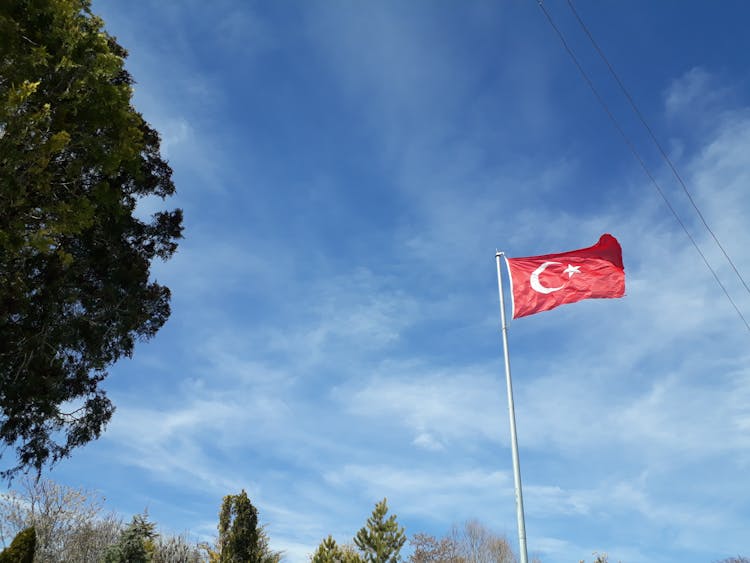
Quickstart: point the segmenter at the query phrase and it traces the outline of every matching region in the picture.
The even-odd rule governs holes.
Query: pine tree
[[[106,553],[104,558],[103,563],[150,563],[152,559],[152,554],[154,547],[154,540],[157,535],[155,528],[155,524],[149,522],[146,515],[136,515],[128,526],[122,533],[117,543],[109,548]]]
[[[361,563],[361,559],[350,545],[339,546],[336,542],[333,537],[329,536],[323,540],[316,551],[312,556],[311,563]]]
[[[363,559],[369,563],[395,563],[400,560],[400,551],[406,541],[404,529],[398,525],[395,514],[385,519],[388,510],[386,498],[377,503],[365,526],[356,535],[354,543],[363,555]]]

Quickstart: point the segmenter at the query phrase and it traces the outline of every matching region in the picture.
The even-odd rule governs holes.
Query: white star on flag
[[[580,273],[580,266],[573,266],[569,264],[568,264],[567,268],[563,271],[563,273],[567,273],[570,279],[574,275],[572,274]]]

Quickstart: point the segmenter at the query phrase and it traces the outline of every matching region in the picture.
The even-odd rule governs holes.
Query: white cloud
[[[161,138],[161,149],[162,153],[166,159],[170,159],[176,147],[181,144],[190,141],[194,141],[194,132],[192,127],[184,117],[178,118],[170,118],[163,122],[155,124],[156,129],[160,132]]]
[[[423,448],[427,450],[437,451],[444,450],[444,445],[432,435],[426,432],[421,432],[423,433],[418,434],[413,441],[413,444],[419,447]]]
[[[490,376],[486,370],[468,366],[458,367],[453,370],[432,366],[407,363],[403,364],[389,362],[379,367],[378,373],[363,381],[357,381],[334,388],[334,397],[347,412],[368,418],[392,421],[408,430],[418,445],[454,445],[467,440],[471,443],[488,438],[496,441],[502,432],[498,415],[504,395],[498,377]]]
[[[723,545],[722,527],[741,539],[730,518],[742,512],[731,505],[749,464],[750,390],[746,334],[697,255],[635,166],[628,176],[604,180],[589,175],[587,157],[559,147],[555,123],[565,118],[556,100],[558,84],[549,59],[520,56],[478,72],[441,24],[412,6],[382,3],[355,10],[338,3],[305,12],[310,52],[294,53],[334,105],[351,104],[366,125],[369,153],[351,165],[383,179],[382,195],[396,201],[371,213],[395,214],[393,222],[373,218],[373,226],[347,225],[372,253],[346,257],[332,242],[296,238],[318,226],[320,208],[339,205],[334,219],[343,221],[352,210],[338,201],[339,189],[355,190],[333,170],[299,169],[302,180],[272,173],[253,161],[254,143],[272,143],[274,131],[248,131],[246,139],[225,139],[221,121],[257,116],[267,108],[226,107],[227,93],[243,87],[236,77],[257,70],[259,60],[285,45],[284,24],[275,27],[245,7],[215,10],[195,28],[220,30],[212,47],[241,57],[245,30],[253,59],[220,78],[197,67],[195,36],[183,31],[201,3],[162,7],[169,49],[134,50],[138,105],[164,136],[164,147],[180,179],[178,204],[188,207],[186,238],[174,260],[155,267],[155,275],[172,288],[174,315],[152,347],[138,349],[135,361],[113,376],[118,411],[102,441],[100,467],[122,466],[163,488],[174,487],[194,503],[195,532],[211,536],[220,496],[246,487],[268,523],[273,547],[286,550],[290,561],[302,561],[328,533],[345,542],[365,519],[373,501],[387,495],[393,509],[417,531],[446,529],[453,522],[476,516],[495,528],[515,530],[515,518],[493,258],[496,247],[518,256],[590,245],[605,230],[617,235],[624,246],[628,296],[619,301],[589,301],[511,323],[511,350],[531,552],[540,551],[549,560],[577,560],[599,547],[630,563],[657,559],[622,545],[660,536],[646,544],[706,551],[706,544]],[[695,115],[704,119],[700,153],[687,138],[678,161],[705,214],[744,272],[749,267],[748,244],[750,118],[742,111],[715,110],[729,94],[713,75],[696,67],[665,92],[666,112],[675,124]],[[750,303],[690,214],[686,222],[747,313]],[[664,169],[656,169],[681,211],[690,209]],[[145,45],[141,26],[133,25],[126,45]],[[267,59],[274,72],[287,78],[286,59]],[[314,205],[301,211],[289,203],[304,195]],[[349,138],[340,137],[336,148],[346,160]],[[257,80],[251,88],[274,88],[274,82]],[[228,155],[221,150],[236,141],[241,145]],[[588,195],[601,196],[596,205],[582,201]],[[291,238],[289,224],[302,225]]]
[[[690,114],[694,117],[696,111],[705,112],[712,109],[727,96],[727,90],[720,82],[705,69],[700,67],[693,67],[678,78],[674,80],[665,93],[665,109],[668,117],[683,117]]]

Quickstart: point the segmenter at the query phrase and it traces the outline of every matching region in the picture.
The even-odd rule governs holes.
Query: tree
[[[278,563],[281,558],[281,553],[270,550],[268,537],[258,520],[258,513],[244,489],[237,495],[228,495],[224,497],[220,511],[218,528],[219,534],[218,542],[219,562],[224,563]]]
[[[122,522],[115,514],[103,512],[100,498],[93,492],[63,486],[48,480],[37,480],[25,475],[20,481],[21,488],[0,494],[0,539],[5,543],[24,528],[35,527],[37,559],[50,563],[74,561],[78,563],[99,563],[106,548],[117,540],[122,528]]]
[[[477,520],[469,520],[460,528],[454,527],[452,537],[458,548],[459,556],[468,563],[515,563],[517,559],[506,537],[492,532]]]
[[[10,546],[0,553],[0,563],[32,563],[34,559],[36,540],[35,528],[31,527],[20,532],[13,540]]]
[[[413,548],[413,552],[409,558],[410,563],[463,563],[463,559],[459,555],[459,547],[456,541],[453,537],[444,537],[439,540],[433,536],[422,533],[416,533],[409,541]]]
[[[347,545],[339,546],[330,534],[328,537],[323,540],[314,554],[311,559],[312,563],[361,563],[361,559],[351,545]]]
[[[363,560],[372,563],[394,563],[400,560],[400,551],[406,541],[404,529],[398,525],[395,514],[385,519],[388,510],[386,498],[377,503],[365,526],[358,531],[354,539],[355,544],[362,554]]]
[[[103,30],[103,21],[90,12],[90,0],[16,0],[0,3],[0,441],[17,456],[0,475],[9,478],[21,470],[37,470],[70,455],[73,449],[99,437],[115,409],[100,386],[110,365],[133,352],[135,341],[152,338],[170,315],[169,289],[149,279],[150,264],[155,258],[168,259],[175,252],[182,229],[182,210],[158,212],[148,220],[137,217],[136,206],[142,196],[168,197],[174,193],[170,167],[160,156],[159,136],[131,106],[132,80],[123,65],[127,52]]]
[[[153,543],[152,563],[204,563],[206,559],[200,546],[190,542],[185,535],[171,536],[164,536],[160,534]]]
[[[48,563],[100,563],[108,556],[112,562],[129,560],[126,554],[139,552],[141,542],[151,563],[203,563],[205,559],[198,545],[188,540],[184,535],[176,536],[155,533],[155,525],[148,522],[145,515],[136,517],[128,527],[123,526],[122,520],[112,512],[104,512],[101,498],[94,492],[64,486],[49,480],[37,480],[25,475],[16,483],[22,486],[0,494],[0,539],[4,545],[17,533],[32,526],[36,531],[36,560]]]
[[[103,563],[151,563],[153,559],[154,541],[157,536],[154,523],[149,522],[147,516],[143,514],[134,516],[130,524],[121,533],[117,543],[108,548],[103,559]]]
[[[516,563],[517,559],[506,537],[492,532],[479,522],[475,520],[469,520],[460,527],[454,526],[451,532],[448,536],[438,539],[426,534],[415,534],[410,541],[414,549],[409,559],[410,563]]]

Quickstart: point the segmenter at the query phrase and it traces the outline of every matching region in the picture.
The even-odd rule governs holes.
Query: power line
[[[581,65],[578,59],[562,33],[543,4],[543,0],[537,0],[540,8],[561,42],[564,48],[577,68],[599,103],[637,161],[691,242],[727,298],[750,333],[750,325],[722,282],[682,220],[681,219],[641,157],[637,150],[624,131],[608,106]]]
[[[668,165],[704,226],[720,249],[729,264],[746,290],[750,295],[750,288],[730,257],[724,247],[708,224],[673,162],[658,140],[643,116],[629,92],[626,88],[606,56],[577,12],[571,0],[567,0],[567,4],[595,49],[607,67],[635,113],[658,149],[662,157]]]

